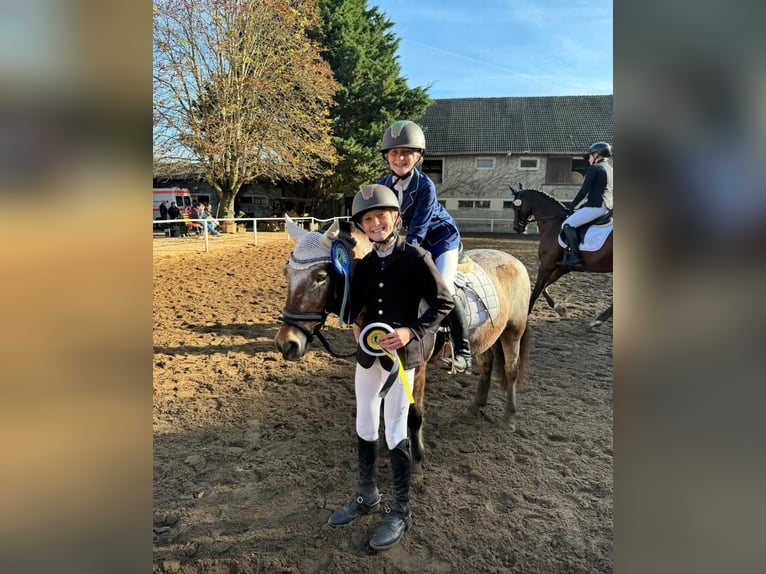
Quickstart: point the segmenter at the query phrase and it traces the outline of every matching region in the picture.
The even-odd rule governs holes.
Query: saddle
[[[613,224],[613,209],[609,209],[608,212],[592,221],[586,223],[576,229],[578,237],[578,242],[583,243],[586,234],[589,228],[593,226],[606,225]]]
[[[613,229],[613,210],[610,209],[608,212],[594,220],[576,228],[577,239],[580,252],[590,252],[597,251],[601,248]],[[561,230],[559,230],[557,241],[559,246],[564,249],[568,247]]]

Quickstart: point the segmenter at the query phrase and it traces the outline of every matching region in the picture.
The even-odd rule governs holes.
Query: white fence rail
[[[187,243],[190,237],[194,239],[202,239],[205,253],[210,251],[210,233],[207,225],[208,219],[153,220],[154,240],[154,250],[161,250],[164,244],[173,244],[177,245],[181,242]],[[284,217],[270,217],[268,218],[217,218],[221,225],[219,231],[223,231],[227,224],[236,226],[237,243],[242,243],[243,233],[249,234],[252,239],[245,242],[249,243],[258,244],[258,231],[267,232],[284,231]],[[513,233],[513,219],[455,218],[462,233]],[[302,226],[307,230],[315,230],[333,219],[319,219],[312,217],[293,217],[293,221]],[[201,228],[198,233],[192,232],[188,229],[187,223],[194,223],[199,224]],[[530,228],[527,233],[535,233],[536,229]],[[231,237],[231,233],[222,233],[223,236]],[[348,220],[350,217],[339,217],[338,219]],[[242,225],[246,230],[242,231]]]

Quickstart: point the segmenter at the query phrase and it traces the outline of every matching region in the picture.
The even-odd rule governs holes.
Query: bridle
[[[516,195],[514,201],[519,201],[519,204],[514,207],[515,220],[514,225],[514,230],[518,233],[523,233],[530,222],[536,222],[560,218],[560,215],[549,215],[541,217],[535,216],[534,212],[530,213],[527,217],[521,216],[521,198]]]
[[[315,336],[332,356],[338,358],[347,358],[353,356],[357,350],[347,354],[341,354],[334,351],[324,336],[321,331],[325,324],[326,318],[331,312],[335,312],[335,308],[337,305],[337,298],[334,282],[332,291],[323,310],[319,311],[295,311],[285,307],[282,311],[282,315],[279,319],[281,323],[298,329],[306,338],[307,348],[311,343]],[[306,328],[302,322],[313,322],[311,328]],[[338,274],[333,270],[334,280],[337,280]]]
[[[534,215],[532,214],[528,217],[524,217],[520,215],[520,208],[517,208],[515,215],[514,229],[519,233],[523,233],[526,229],[529,222],[534,220]]]

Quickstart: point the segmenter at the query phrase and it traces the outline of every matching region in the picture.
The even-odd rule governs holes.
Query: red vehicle
[[[159,207],[162,201],[166,201],[166,207],[170,207],[171,202],[175,202],[181,214],[185,213],[192,216],[192,197],[189,190],[184,188],[153,188],[153,219],[160,219],[160,212]]]

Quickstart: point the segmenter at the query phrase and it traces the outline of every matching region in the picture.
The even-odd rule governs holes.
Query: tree
[[[329,107],[337,87],[328,64],[321,58],[318,45],[308,37],[307,30],[320,26],[315,0],[156,0],[154,7],[154,50],[153,85],[155,165],[167,164],[169,160],[194,162],[218,194],[224,218],[233,216],[234,198],[242,185],[263,178],[273,180],[294,181],[328,174],[337,159],[330,135],[331,124]],[[166,162],[156,161],[160,155]]]
[[[381,176],[382,160],[379,150],[382,133],[394,120],[419,118],[431,102],[427,94],[427,87],[408,88],[406,79],[402,77],[397,55],[399,40],[391,31],[393,24],[375,7],[368,10],[366,0],[320,0],[319,10],[323,27],[313,32],[323,46],[322,55],[332,68],[338,87],[331,110],[333,136],[332,140],[340,158],[331,177],[324,179],[323,184],[329,193],[339,197],[352,194],[364,185]]]

